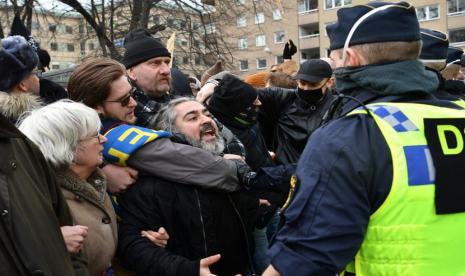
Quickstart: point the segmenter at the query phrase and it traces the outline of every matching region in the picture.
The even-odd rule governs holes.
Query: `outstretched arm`
[[[228,192],[232,191],[236,191],[240,189],[240,181],[237,174],[237,167],[235,162],[231,160],[227,160],[219,156],[215,156],[204,150],[184,144],[174,143],[169,139],[158,139],[145,145],[134,153],[133,153],[128,161],[129,165],[137,170],[145,172],[178,183],[193,185],[205,188],[211,188]]]

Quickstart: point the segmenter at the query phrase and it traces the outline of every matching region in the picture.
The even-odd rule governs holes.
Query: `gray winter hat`
[[[26,41],[24,37],[16,35],[17,36],[10,36],[5,38],[0,41],[0,91],[7,91],[18,84],[31,73],[38,64],[39,59],[36,52],[30,44]]]

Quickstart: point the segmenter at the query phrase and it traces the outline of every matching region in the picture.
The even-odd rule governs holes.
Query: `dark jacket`
[[[222,275],[233,275],[246,272],[249,264],[251,243],[250,234],[253,229],[256,211],[258,207],[258,200],[246,198],[239,193],[225,194],[166,181],[149,175],[141,175],[135,185],[124,194],[121,203],[123,210],[119,233],[118,257],[127,268],[137,271],[138,275],[199,275],[199,260],[208,256],[220,253],[222,257],[218,263],[210,267],[212,273]],[[163,248],[155,246],[146,238],[140,235],[141,230],[151,229],[156,231],[161,226],[165,227],[170,236],[167,247]]]
[[[439,100],[433,96],[438,86],[438,81],[433,75],[425,73],[418,61],[411,61],[379,66],[368,66],[355,69],[352,75],[343,77],[354,82],[341,87],[343,93],[356,99],[346,99],[338,113],[340,117],[324,125],[317,130],[309,141],[299,161],[296,173],[298,181],[298,187],[290,205],[284,212],[285,222],[269,251],[273,266],[284,275],[293,275],[294,268],[298,266],[300,275],[334,275],[341,272],[349,262],[353,260],[363,241],[371,215],[381,206],[390,191],[392,179],[392,164],[391,153],[385,139],[372,117],[364,114],[346,116],[346,114],[364,104],[379,102],[414,102],[460,109],[460,107],[448,101]]]
[[[296,90],[286,89],[275,87],[259,89],[259,98],[262,103],[258,118],[263,137],[265,137],[268,148],[276,153],[276,162],[279,164],[289,164],[297,162],[306,144],[308,139],[315,129],[318,128],[324,115],[329,107],[334,97],[331,93],[326,93],[323,99],[315,105],[310,105],[297,96]]]
[[[38,149],[13,126],[8,121],[4,116],[0,114],[0,151],[2,155],[0,163],[0,275],[75,275],[87,275],[87,271],[84,266],[72,262],[68,253],[59,227],[63,225],[72,225],[72,220],[65,201],[61,192],[55,181],[53,172],[45,159]],[[73,264],[77,265],[74,272]]]

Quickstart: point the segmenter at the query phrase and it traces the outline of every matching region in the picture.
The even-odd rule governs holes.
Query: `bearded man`
[[[137,184],[125,193],[121,201],[123,209],[119,233],[119,258],[124,265],[142,275],[209,275],[213,273],[219,275],[227,275],[246,274],[254,270],[250,267],[251,261],[251,248],[250,235],[255,225],[260,200],[240,192],[222,193],[209,189],[204,189],[190,185],[185,185],[151,175],[140,170]],[[208,110],[197,101],[187,98],[180,98],[171,101],[161,109],[155,118],[152,128],[169,131],[191,145],[209,151],[214,155],[220,155],[224,148],[224,141],[220,135],[216,124]],[[165,248],[156,246],[140,234],[143,229],[157,229],[163,226],[171,236]],[[177,156],[171,156],[174,168],[179,161]],[[212,168],[204,168],[207,173]]]

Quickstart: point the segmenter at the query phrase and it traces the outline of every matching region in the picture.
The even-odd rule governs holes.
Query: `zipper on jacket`
[[[204,244],[205,257],[208,257],[207,249],[206,236],[204,222],[202,214],[202,209],[201,207],[199,195],[197,189],[195,189],[195,192],[199,209],[200,221],[201,221],[202,231],[203,236]]]
[[[250,245],[246,229],[245,224],[238,210],[237,209],[235,204],[230,195],[227,195],[230,202],[241,224],[246,244],[247,249],[246,247],[247,254],[249,261],[249,267],[251,274],[251,276],[255,276],[257,275],[253,267],[253,260],[250,251]]]

